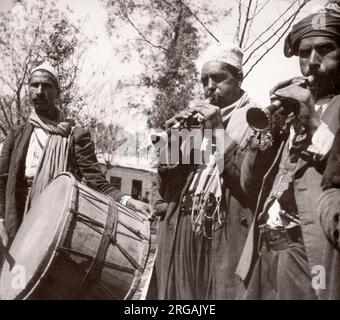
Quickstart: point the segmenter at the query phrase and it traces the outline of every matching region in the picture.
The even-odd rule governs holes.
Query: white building
[[[107,179],[111,184],[124,193],[128,194],[137,199],[143,199],[146,195],[150,203],[153,203],[155,199],[157,188],[157,179],[156,174],[157,170],[152,165],[150,159],[144,157],[114,156],[108,167],[106,164],[101,154],[97,154],[98,161]]]

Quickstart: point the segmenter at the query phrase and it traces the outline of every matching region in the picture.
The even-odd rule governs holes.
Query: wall
[[[144,196],[146,191],[149,191],[149,199],[152,204],[155,197],[155,193],[156,173],[145,170],[125,167],[119,166],[114,166],[108,170],[104,164],[100,164],[101,167],[106,176],[108,182],[112,176],[119,177],[121,178],[121,190],[122,192],[130,195],[132,190],[132,180],[138,180],[142,181],[142,190],[141,195]]]

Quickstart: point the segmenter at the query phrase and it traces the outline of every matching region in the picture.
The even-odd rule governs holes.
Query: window
[[[132,185],[131,196],[135,199],[141,199],[142,185],[142,181],[138,180],[132,180]]]
[[[119,177],[111,176],[110,179],[110,184],[116,189],[121,190],[121,177]]]

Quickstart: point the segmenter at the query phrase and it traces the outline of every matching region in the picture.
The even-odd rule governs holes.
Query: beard
[[[340,89],[337,85],[337,84],[334,78],[324,77],[318,77],[315,81],[309,88],[312,93],[314,97],[319,99],[329,95],[334,94]]]
[[[340,68],[337,68],[337,70],[331,70],[334,72],[315,72],[315,74],[311,73],[311,74],[314,78],[312,82],[308,87],[312,93],[314,97],[319,99],[320,98],[340,92]]]
[[[52,105],[48,105],[47,103],[43,104],[33,103],[33,107],[37,115],[39,115],[52,120],[55,120],[57,116],[57,111],[56,107]]]
[[[220,102],[221,98],[218,95],[214,94],[208,97],[209,99],[210,97],[210,103],[213,105],[220,107]]]

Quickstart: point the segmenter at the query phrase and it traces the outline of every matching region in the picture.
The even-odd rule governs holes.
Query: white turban
[[[49,72],[55,79],[57,83],[58,87],[59,88],[60,88],[58,72],[57,71],[50,63],[45,61],[41,64],[33,69],[30,74],[31,74],[32,76],[33,72],[41,70]]]
[[[241,71],[242,71],[242,66],[243,52],[238,46],[219,43],[215,45],[208,49],[207,54],[205,58],[205,62],[213,61],[217,61],[226,63],[233,66],[234,67]]]

